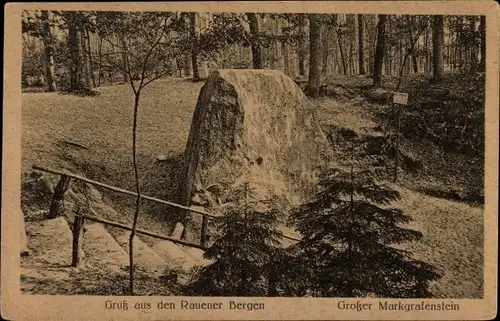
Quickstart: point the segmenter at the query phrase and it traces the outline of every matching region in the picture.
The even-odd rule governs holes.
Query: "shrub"
[[[431,297],[432,293],[428,289],[429,282],[439,277],[432,266],[412,258],[410,252],[395,247],[392,245],[423,238],[420,232],[398,226],[411,220],[401,209],[386,207],[392,202],[399,198],[399,193],[389,187],[377,183],[372,177],[371,172],[366,170],[358,171],[351,169],[351,173],[337,170],[330,171],[323,176],[320,182],[322,189],[311,202],[299,206],[290,217],[290,221],[302,235],[302,240],[293,248],[293,255],[288,255],[286,266],[291,266],[298,271],[303,271],[300,282],[294,287],[287,286],[290,295],[302,295],[344,297],[372,296],[389,297]],[[294,274],[289,267],[282,275]]]

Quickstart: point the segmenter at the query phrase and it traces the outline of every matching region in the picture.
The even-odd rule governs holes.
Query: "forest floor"
[[[128,84],[120,84],[100,88],[102,95],[95,97],[85,97],[56,93],[23,93],[22,104],[22,174],[28,174],[34,164],[55,169],[64,169],[84,173],[86,177],[129,190],[135,190],[131,152],[132,146],[131,126],[133,117],[134,94]],[[141,187],[144,194],[170,200],[175,194],[175,173],[176,159],[183,153],[188,136],[197,96],[202,84],[176,79],[160,79],[144,89],[141,100],[138,122],[137,150]],[[154,214],[141,216],[138,223],[142,227],[169,234],[170,228],[159,216],[170,209],[155,203],[144,203],[144,212]],[[118,218],[111,218],[123,223],[130,223],[133,211],[134,198],[115,193],[106,193],[118,211],[125,215]],[[157,162],[157,156],[165,156],[171,161]],[[58,178],[53,176],[54,187]]]
[[[414,173],[402,173],[399,185],[403,195],[402,204],[415,219],[414,225],[425,233],[422,243],[409,246],[418,257],[435,265],[444,276],[433,288],[437,296],[478,298],[482,297],[483,259],[483,210],[482,203],[484,170],[481,157],[474,154],[451,152],[427,138],[416,139],[403,140],[414,156],[424,163],[423,169]],[[135,190],[131,155],[133,94],[128,84],[100,87],[101,95],[94,97],[85,97],[56,93],[23,93],[22,98],[22,172],[24,176],[30,173],[33,165],[82,172],[89,178],[130,190]],[[198,94],[203,84],[181,79],[160,79],[148,86],[142,94],[138,123],[138,162],[142,192],[148,195],[170,200],[175,195],[180,156],[184,151]],[[325,97],[314,100],[322,119],[336,119],[349,126],[358,127],[368,123],[382,124],[384,119],[380,115],[388,110],[389,106],[369,103],[364,96],[369,79],[355,76],[349,78],[339,77],[330,80],[329,84],[341,84],[348,89],[345,95],[332,98]],[[168,208],[154,203],[145,203],[138,223],[139,227],[168,235],[172,226],[165,219]],[[121,215],[113,220],[131,224],[134,199],[122,195],[107,193],[112,204]],[[57,177],[51,177],[53,184],[57,183]]]

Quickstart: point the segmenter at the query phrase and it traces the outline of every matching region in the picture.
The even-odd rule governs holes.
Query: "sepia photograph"
[[[458,312],[460,299],[485,299],[485,222],[486,92],[488,16],[475,14],[367,13],[363,11],[317,12],[202,10],[94,10],[89,6],[88,10],[22,9],[20,24],[19,108],[20,120],[19,211],[10,213],[20,225],[19,281],[21,298],[36,295],[111,296],[100,305],[107,310],[139,309],[128,305],[125,296],[158,296],[163,300],[141,303],[141,310],[266,310],[264,298],[337,298],[335,310],[426,311]],[[194,301],[198,297],[229,297],[229,301]],[[376,306],[364,303],[364,299],[378,299]]]

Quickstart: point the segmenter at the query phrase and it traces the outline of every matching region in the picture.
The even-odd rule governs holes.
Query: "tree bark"
[[[470,24],[470,28],[472,33],[473,40],[472,38],[471,51],[470,50],[471,55],[471,65],[472,69],[476,69],[478,65],[478,50],[477,46],[478,44],[476,36],[477,29],[476,28],[477,17],[475,16],[471,16]]]
[[[284,72],[286,75],[290,75],[290,70],[289,51],[288,44],[285,40],[281,42],[282,46],[282,50],[284,59],[284,67],[283,65]]]
[[[409,35],[410,37],[409,41],[410,45],[411,57],[412,66],[413,70],[410,67],[410,72],[413,71],[413,73],[418,73],[418,58],[417,54],[418,40],[421,34],[418,34],[418,30],[417,33],[417,37],[418,38],[414,39],[412,30],[410,29]],[[413,23],[412,19],[411,21],[410,19],[409,23]]]
[[[41,18],[43,27],[43,38],[45,57],[45,75],[47,80],[48,90],[49,92],[53,92],[57,91],[57,88],[55,78],[55,73],[54,52],[53,41],[51,33],[49,19],[49,14],[47,10],[43,10],[41,14]]]
[[[430,47],[429,42],[430,34],[429,32],[430,28],[427,28],[424,34],[424,49],[425,53],[424,64],[424,72],[426,73],[430,73],[431,71],[430,64],[431,66],[430,59]]]
[[[305,22],[304,21],[300,24],[299,29],[299,36],[297,46],[298,44],[298,61],[299,75],[303,77],[306,73],[305,66],[305,31],[305,25],[304,27]]]
[[[379,87],[381,86],[382,79],[382,75],[383,63],[385,52],[385,35],[386,23],[387,15],[379,15],[379,20],[377,30],[377,42],[376,46],[374,62],[374,66],[373,85]]]
[[[486,64],[486,18],[484,15],[480,17],[480,28],[481,46],[480,50],[481,60],[481,67],[484,71]]]
[[[125,83],[129,82],[130,72],[128,64],[128,54],[127,56],[128,48],[128,44],[127,39],[123,38],[120,38],[121,43],[122,47],[122,60],[123,78],[123,82]]]
[[[338,44],[340,52],[340,58],[343,72],[343,75],[347,75],[347,69],[343,45],[342,36],[339,32],[337,39],[338,39]]]
[[[455,71],[456,67],[456,32],[452,31],[451,32],[451,36],[450,47],[451,57],[450,55],[451,61],[452,70]]]
[[[388,16],[386,21],[385,30],[385,40],[386,45],[384,53],[385,61],[385,67],[386,73],[384,74],[391,76],[393,73],[393,47],[391,46],[387,46],[387,41],[388,35],[387,37],[388,31],[390,34],[391,28],[391,18],[392,17]]]
[[[99,35],[98,48],[98,57],[99,57],[98,61],[99,71],[98,78],[98,82],[97,86],[99,87],[101,84],[101,79],[105,80],[104,79],[104,76],[102,68],[102,39]]]
[[[465,68],[466,62],[465,46],[464,45],[460,45],[458,46],[459,56],[459,71],[461,71]],[[463,29],[460,29],[459,32],[459,39],[463,39],[465,33],[464,33]],[[461,17],[460,15],[459,20],[460,24],[464,24],[462,15]]]
[[[249,23],[250,30],[251,36],[250,42],[251,42],[252,55],[253,67],[255,69],[263,69],[262,49],[260,44],[259,33],[259,29],[258,18],[256,13],[246,13]]]
[[[191,75],[191,59],[190,54],[185,54],[184,57],[184,64],[183,64],[185,68],[184,69],[184,73],[186,77],[192,76]]]
[[[77,19],[69,19],[68,24],[69,24],[68,37],[68,44],[70,55],[70,89],[77,91],[83,88],[81,70],[82,72],[81,61],[79,43],[78,29]]]
[[[191,49],[191,60],[193,75],[193,80],[195,81],[199,81],[200,79],[198,65],[198,39],[196,31],[196,17],[197,13],[196,12],[192,12],[191,14],[190,12],[190,25]]]
[[[348,14],[346,18],[348,28],[349,36],[347,39],[348,51],[348,68],[350,76],[357,73],[355,60],[357,59],[357,55],[354,54],[356,45],[358,40],[356,34],[356,15]]]
[[[343,42],[342,33],[337,29],[338,17],[337,15],[334,15],[333,20],[333,25],[335,29],[335,31],[337,35],[337,42],[340,55],[340,64],[342,68],[342,73],[343,75],[347,75],[348,69],[347,71],[347,66],[344,51],[344,46]]]
[[[362,13],[357,15],[358,21],[358,56],[359,70],[359,74],[363,75],[366,74],[365,65],[364,43],[364,21]]]
[[[310,52],[309,75],[309,80],[308,87],[307,91],[310,96],[315,97],[319,96],[320,86],[320,82],[322,66],[322,48],[321,39],[322,41],[321,33],[322,35],[321,15],[317,14],[309,14],[310,28]]]
[[[85,29],[83,25],[80,25],[79,31],[80,37],[80,42],[81,52],[80,52],[82,60],[82,68],[83,66],[82,74],[85,88],[90,88],[91,86],[91,79],[89,62],[87,54],[86,41],[85,37],[86,38],[84,29]]]
[[[85,28],[86,33],[87,45],[87,51],[89,63],[89,69],[90,75],[92,82],[92,84],[94,88],[97,87],[96,84],[96,82],[94,74],[93,63],[91,50],[90,33],[88,28]]]
[[[444,37],[444,33],[443,16],[441,15],[436,15],[433,19],[433,33],[432,37],[433,51],[433,81],[437,82],[441,81],[443,72],[443,59],[442,50]]]
[[[325,30],[322,33],[322,44],[323,48],[322,57],[322,70],[321,72],[323,76],[327,76],[328,74],[328,57],[330,53],[329,50],[329,41],[328,32],[329,31]]]
[[[416,56],[414,52],[412,55],[413,60],[412,58],[413,64],[413,71],[416,75],[419,72],[417,56]]]
[[[374,22],[376,17],[373,15],[368,15],[369,19],[367,19],[368,33],[368,38],[369,44],[368,51],[369,49],[368,64],[368,70],[369,74],[373,77],[374,71],[374,54],[375,50],[374,47],[375,43],[375,39]]]

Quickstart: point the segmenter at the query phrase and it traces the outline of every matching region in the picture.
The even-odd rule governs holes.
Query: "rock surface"
[[[86,224],[85,227],[83,249],[86,254],[86,268],[92,268],[97,267],[112,271],[120,271],[122,267],[128,266],[128,255],[126,252],[107,231],[104,226],[98,223],[93,223],[91,224]]]
[[[33,253],[29,258],[29,262],[34,266],[43,265],[68,266],[71,264],[72,256],[72,233],[66,220],[63,216],[57,218],[43,221],[31,222],[26,222],[26,232],[28,239],[28,244]]]
[[[162,275],[164,272],[166,266],[166,262],[148,246],[136,235],[134,238],[134,264],[137,268],[147,272],[149,274],[155,276]],[[112,230],[110,227],[109,232],[114,238],[119,245],[129,254],[129,241],[130,231],[116,228]],[[127,262],[126,266],[129,267],[129,262]]]
[[[174,269],[183,269],[187,270],[194,266],[197,262],[190,256],[178,245],[170,241],[163,240],[156,243],[152,248],[159,256],[165,260],[169,268]]]
[[[185,251],[196,261],[198,265],[205,266],[209,265],[214,262],[212,261],[204,258],[204,251],[200,249],[184,246],[180,247]]]
[[[166,240],[157,242],[152,248],[160,257],[164,259],[167,264],[167,268],[175,277],[178,284],[184,285],[188,283],[190,278],[191,273],[193,268],[198,265],[202,265],[202,263],[194,258],[180,246],[172,242]]]
[[[28,175],[23,176],[21,188],[21,199],[22,197],[21,206],[23,211],[26,215],[25,220],[30,221],[42,220],[45,219],[46,213],[50,206],[54,189],[53,185],[49,178],[38,172],[33,171]]]
[[[319,167],[325,163],[330,155],[330,147],[327,139],[315,119],[314,113],[305,96],[295,82],[280,71],[272,70],[241,70],[219,70],[211,74],[201,91],[197,103],[185,152],[186,167],[185,172],[185,189],[181,193],[182,200],[186,205],[190,203],[195,190],[216,183],[220,184],[229,188],[236,183],[247,182],[258,189],[263,198],[278,198],[284,200],[286,205],[295,205],[306,197],[312,192],[315,184],[315,175]]]

